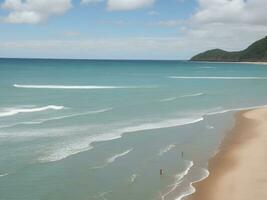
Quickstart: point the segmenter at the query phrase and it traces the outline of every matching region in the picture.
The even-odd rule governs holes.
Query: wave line
[[[81,90],[88,90],[105,89],[130,89],[147,88],[154,88],[157,86],[108,86],[90,85],[81,86],[75,85],[76,86],[66,85],[26,85],[14,84],[13,86],[17,88],[35,89],[64,89]]]
[[[168,192],[161,196],[161,199],[164,200],[165,200],[165,198],[175,190],[182,181],[183,179],[189,172],[194,165],[194,162],[192,161],[187,161],[188,163],[188,165],[185,170],[181,173],[175,176],[176,178],[176,180],[174,184],[170,186],[172,186],[172,187]]]
[[[64,108],[64,106],[48,105],[48,106],[33,108],[16,108],[10,109],[1,113],[0,111],[0,117],[5,117],[15,115],[21,113],[22,113],[39,112],[49,110],[60,110]]]
[[[119,154],[117,154],[107,159],[107,163],[112,163],[116,161],[117,159],[126,155],[132,151],[134,149],[130,149],[126,151]]]
[[[205,174],[204,174],[203,178],[202,176],[199,180],[194,181],[189,184],[189,190],[183,193],[177,198],[174,200],[181,200],[190,195],[191,195],[196,192],[196,190],[194,186],[192,185],[194,184],[202,181],[207,178],[208,178],[209,174],[210,174],[208,170],[207,169],[203,169]]]
[[[204,95],[205,94],[201,92],[199,93],[189,94],[180,96],[181,98],[190,97],[195,97]]]
[[[213,76],[170,76],[167,78],[176,79],[208,79],[221,80],[219,79],[226,80],[267,80],[267,77],[229,77]]]

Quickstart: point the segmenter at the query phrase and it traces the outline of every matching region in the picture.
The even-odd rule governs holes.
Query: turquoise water
[[[233,126],[233,115],[236,111],[246,108],[265,105],[267,94],[267,67],[263,65],[204,63],[177,61],[102,61],[67,60],[0,59],[0,200],[103,200],[134,200],[181,199],[194,191],[190,183],[203,179],[208,175],[207,166],[208,159],[215,154],[223,136]],[[159,175],[159,170],[163,168],[163,176]]]

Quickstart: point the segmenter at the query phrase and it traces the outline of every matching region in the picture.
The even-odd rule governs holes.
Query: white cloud
[[[193,15],[183,23],[183,26],[180,30],[180,38],[192,48],[193,51],[184,46],[184,51],[188,51],[188,54],[192,53],[192,55],[208,49],[217,48],[234,51],[243,49],[256,40],[261,38],[267,35],[267,11],[266,13],[267,4],[267,0],[198,0],[198,7]]]
[[[267,20],[266,22],[267,14],[266,10],[267,8],[267,0],[198,0],[199,4],[199,8],[197,12],[193,17],[193,20],[197,23],[210,23],[214,22],[219,23],[241,23],[252,24],[252,25],[256,24],[267,25]]]
[[[86,4],[95,3],[99,3],[105,1],[103,0],[81,0],[81,4]]]
[[[85,4],[98,3],[106,1],[107,7],[108,10],[113,11],[118,11],[133,10],[142,8],[150,6],[156,1],[154,0],[81,0],[81,4]],[[154,11],[149,12],[150,15],[157,15],[158,13]]]
[[[132,10],[141,8],[146,7],[153,5],[153,4],[155,0],[108,0],[107,4],[108,10],[115,11]]]
[[[54,15],[59,15],[64,13],[72,7],[71,0],[25,0],[27,1],[19,0],[6,0],[1,4],[1,8],[6,10],[9,11],[8,15],[4,17],[1,18],[1,21],[7,23],[17,23],[17,24],[21,23],[34,24],[42,22],[46,20],[50,17]]]

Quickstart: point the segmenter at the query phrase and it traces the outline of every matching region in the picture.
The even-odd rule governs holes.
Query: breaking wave
[[[171,144],[166,147],[162,148],[161,148],[158,154],[160,156],[161,156],[168,152],[177,146],[175,144]]]
[[[8,176],[10,174],[8,173],[3,173],[5,174],[0,174],[0,178],[3,177]]]
[[[26,85],[14,84],[13,86],[17,88],[37,89],[64,89],[81,90],[88,90],[105,89],[130,89],[147,88],[154,88],[157,86],[108,86],[90,85],[81,86],[73,85]]]
[[[93,148],[91,144],[96,142],[100,142],[113,140],[121,138],[123,134],[134,132],[150,130],[180,126],[199,122],[203,120],[203,119],[204,118],[201,117],[197,118],[185,118],[168,120],[159,122],[147,123],[134,126],[129,126],[122,128],[116,129],[107,134],[103,134],[93,135],[76,142],[77,141],[73,141],[68,144],[65,144],[64,147],[55,150],[47,156],[39,158],[39,161],[44,162],[52,162],[61,160],[75,154],[89,150]]]
[[[195,94],[190,94],[179,96],[182,98],[188,97],[192,97],[201,96],[205,94],[203,93],[193,93]]]
[[[48,106],[33,108],[10,108],[5,110],[1,112],[0,113],[0,117],[5,117],[12,116],[17,114],[24,113],[39,112],[49,110],[59,110],[64,109],[64,106],[48,105]]]
[[[199,93],[187,94],[176,97],[172,97],[161,99],[160,102],[167,102],[176,100],[180,98],[195,97],[204,95],[205,94],[201,92]]]
[[[185,170],[181,173],[176,175],[175,178],[175,182],[172,186],[171,184],[171,188],[168,192],[161,196],[161,199],[164,200],[165,200],[166,197],[174,191],[175,191],[175,190],[182,181],[183,179],[189,172],[194,165],[194,162],[192,161],[185,161],[187,162],[187,166]]]
[[[177,198],[175,199],[177,200],[181,200],[190,195],[196,192],[196,190],[194,186],[193,185],[193,184],[201,181],[205,179],[209,176],[209,171],[207,169],[203,169],[204,173],[203,177],[202,177],[198,180],[190,183],[189,186],[188,190],[184,192]]]
[[[134,149],[130,149],[126,151],[119,154],[117,154],[107,159],[107,163],[112,163],[116,161],[117,159],[126,155],[132,151]]]
[[[0,130],[2,128],[10,128],[21,125],[31,125],[40,124],[51,121],[64,119],[69,118],[81,116],[93,114],[97,114],[107,112],[113,110],[113,108],[105,108],[107,109],[102,109],[93,111],[89,111],[87,112],[74,114],[66,115],[55,117],[48,118],[35,120],[33,121],[24,122],[20,122],[12,124],[0,126]]]

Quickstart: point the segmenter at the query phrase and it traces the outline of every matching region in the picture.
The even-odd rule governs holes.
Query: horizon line
[[[51,58],[47,57],[43,58],[39,57],[5,57],[0,57],[0,59],[15,59],[20,60],[24,59],[35,60],[80,60],[97,61],[190,61],[190,59],[136,59],[118,58]]]

